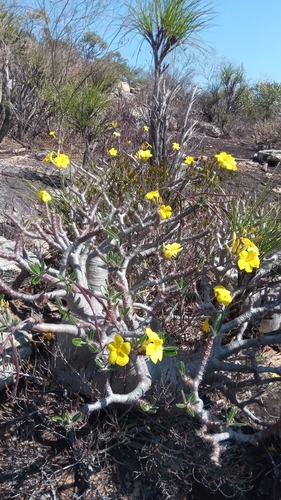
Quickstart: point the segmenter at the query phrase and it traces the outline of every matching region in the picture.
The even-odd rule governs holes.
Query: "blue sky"
[[[243,64],[248,79],[253,83],[264,80],[281,82],[281,35],[280,31],[281,21],[281,0],[215,0],[211,2],[215,14],[211,27],[201,33],[201,38],[213,52],[204,61],[201,57],[197,68],[201,73],[200,66],[211,65],[222,59],[229,61],[238,65]],[[131,65],[141,66],[150,62],[147,44],[143,45],[140,53],[138,53],[138,44],[136,39],[131,41],[120,50],[124,58],[127,58]],[[198,75],[198,79],[202,84],[203,76]]]

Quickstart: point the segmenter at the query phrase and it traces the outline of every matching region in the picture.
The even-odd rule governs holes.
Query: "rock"
[[[267,163],[269,167],[274,167],[278,165],[280,163],[281,159],[281,150],[269,149],[265,149],[267,150],[260,150],[257,154],[257,159],[260,164],[262,164]]]
[[[206,135],[211,137],[218,138],[222,136],[223,135],[222,132],[219,127],[216,126],[211,123],[203,122],[198,122],[196,126],[196,129],[200,132],[206,134]]]
[[[130,93],[131,89],[130,90],[130,86],[127,82],[121,81],[119,81],[116,86],[117,90],[121,93]]]

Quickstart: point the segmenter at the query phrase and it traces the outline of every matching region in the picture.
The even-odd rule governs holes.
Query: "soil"
[[[149,414],[110,408],[88,418],[82,416],[75,422],[69,421],[66,411],[72,416],[77,414],[82,402],[88,402],[79,395],[69,394],[52,380],[50,374],[50,355],[53,340],[38,336],[34,341],[32,358],[25,364],[16,396],[8,389],[0,395],[0,497],[5,499],[52,500],[90,499],[99,500],[177,500],[210,498],[219,499],[223,498],[276,500],[281,499],[281,436],[277,434],[255,446],[247,444],[232,444],[226,449],[220,467],[210,461],[210,450],[207,443],[203,443],[198,434],[199,426],[186,414],[174,416],[166,409],[161,413]],[[42,163],[46,151],[19,150],[18,144],[6,139],[0,146],[0,214],[9,207],[16,214],[36,214],[41,207],[36,201],[35,191],[60,182],[59,178]],[[238,172],[226,185],[226,191],[236,197],[251,193],[259,194],[271,178],[272,183],[268,196],[271,201],[280,201],[281,185],[281,168],[271,169],[266,173],[259,164],[251,160],[255,151],[250,141],[215,138],[205,138],[202,151],[197,154],[211,155],[224,150],[238,159]],[[272,396],[272,416],[280,416],[281,387],[275,390]],[[0,224],[0,233],[7,237],[12,237],[14,229],[5,223]],[[268,355],[273,363],[280,363],[280,353],[269,349]],[[64,414],[64,422],[53,419]]]

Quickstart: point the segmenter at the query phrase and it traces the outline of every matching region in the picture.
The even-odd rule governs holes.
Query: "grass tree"
[[[178,84],[169,89],[165,76],[169,66],[169,57],[179,48],[183,51],[187,48],[198,46],[199,41],[198,36],[203,29],[208,27],[211,17],[211,9],[201,0],[146,0],[136,2],[136,4],[129,7],[129,18],[130,30],[138,34],[143,40],[149,44],[153,58],[154,84],[149,111],[150,133],[150,141],[153,153],[153,161],[159,164],[165,160],[167,156],[169,117],[169,106],[181,88]],[[181,137],[183,143],[188,137],[187,124],[184,122]]]

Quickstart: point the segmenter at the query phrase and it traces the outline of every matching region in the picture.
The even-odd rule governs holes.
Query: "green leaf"
[[[177,403],[176,406],[177,408],[182,409],[186,408],[186,405],[182,403]]]
[[[228,414],[227,418],[227,422],[230,423],[232,422],[236,414],[238,409],[235,406],[231,408]]]
[[[95,359],[95,362],[98,367],[103,370],[104,368],[103,364],[97,359]]]
[[[41,269],[39,263],[29,263],[29,266],[33,273],[38,275],[39,273],[40,275]]]
[[[76,318],[71,314],[69,314],[69,319],[70,321],[73,325],[77,326],[78,323]]]
[[[122,291],[118,293],[113,297],[113,301],[115,301],[124,295],[124,292]]]
[[[37,276],[32,279],[32,284],[35,285],[39,284],[41,280],[41,276]]]
[[[72,340],[72,344],[77,347],[81,347],[83,345],[88,344],[80,338],[75,338],[73,339]]]
[[[66,409],[63,415],[63,419],[67,421],[68,423],[70,420],[70,416],[68,411]]]
[[[177,355],[177,350],[173,350],[175,351],[163,351],[163,356],[166,357],[173,357]]]
[[[82,416],[82,412],[79,412],[73,416],[72,419],[72,423],[76,423]]]
[[[105,229],[105,232],[112,238],[118,241],[119,241],[119,236],[113,231],[109,229]]]
[[[91,344],[90,346],[89,344],[89,349],[92,353],[96,353],[98,350],[98,348],[96,344]]]
[[[189,408],[187,410],[188,414],[192,417],[194,417],[195,414],[193,409]]]
[[[139,344],[142,345],[148,338],[149,337],[145,334],[143,334],[139,339]]]
[[[140,405],[141,409],[145,412],[149,411],[148,410],[148,407],[143,403],[141,401]]]
[[[71,273],[70,275],[70,279],[73,281],[77,281],[77,272],[75,268]]]
[[[88,333],[88,338],[89,340],[93,340],[95,335],[95,330],[92,328],[91,327]]]
[[[165,340],[165,336],[164,332],[159,332],[159,337],[162,341],[163,339],[163,343]]]
[[[58,416],[54,416],[50,419],[55,422],[60,422],[60,424],[63,420],[62,417]]]
[[[222,325],[223,319],[223,314],[221,313],[219,313],[214,323],[213,329],[216,334],[220,329]]]
[[[66,288],[66,290],[68,293],[72,291],[72,285],[71,284],[67,284],[65,290]]]
[[[62,300],[60,296],[56,296],[55,299],[56,305],[59,307],[57,308],[62,308],[63,306]]]
[[[123,313],[123,317],[127,316],[130,311],[130,307],[128,307],[123,311],[122,315]]]
[[[179,369],[181,376],[185,376],[185,365],[183,361],[180,361],[179,365]]]
[[[156,414],[158,409],[160,408],[158,406],[154,406],[150,408],[147,410],[148,415],[149,414]]]

